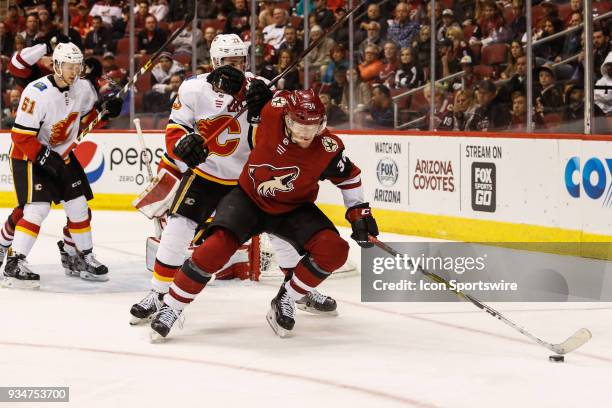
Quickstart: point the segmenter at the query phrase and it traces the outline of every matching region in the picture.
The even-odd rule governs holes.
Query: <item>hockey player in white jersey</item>
[[[51,202],[62,203],[67,216],[69,228],[79,253],[79,263],[75,268],[83,279],[98,281],[108,280],[108,269],[98,261],[92,251],[92,241],[89,209],[86,201],[93,196],[84,171],[72,151],[72,146],[78,135],[80,125],[85,125],[97,115],[97,94],[89,81],[79,80],[83,67],[83,54],[72,42],[57,45],[53,53],[53,74],[32,82],[24,89],[11,134],[13,142],[10,153],[11,166],[19,205],[23,207],[23,217],[16,224],[12,250],[8,256],[4,274],[3,287],[38,288],[40,277],[29,268],[26,258],[35,242],[42,223],[48,214]],[[108,116],[116,116],[119,112],[114,109]]]
[[[168,222],[162,233],[155,261],[151,282],[152,290],[139,302],[131,307],[131,324],[136,324],[151,317],[161,306],[163,295],[167,293],[175,275],[185,260],[188,248],[196,231],[213,213],[220,199],[237,185],[237,181],[253,145],[257,127],[250,123],[246,114],[230,122],[228,127],[215,139],[204,145],[204,139],[217,130],[228,119],[241,109],[247,87],[256,76],[246,71],[248,47],[235,33],[215,36],[210,48],[213,72],[196,76],[183,82],[173,105],[169,123],[166,128],[166,150],[170,158],[183,173],[178,190],[170,207]],[[274,240],[277,253],[296,252],[289,244],[281,240]],[[328,310],[332,304],[335,311],[335,301],[327,296],[325,306]],[[271,92],[265,85],[261,92]]]

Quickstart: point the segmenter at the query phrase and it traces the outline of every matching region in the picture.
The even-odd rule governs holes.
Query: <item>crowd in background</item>
[[[328,110],[328,123],[332,126],[347,126],[351,92],[354,98],[354,111],[357,127],[393,127],[395,117],[409,128],[427,129],[430,123],[431,87],[423,87],[431,77],[431,37],[436,38],[435,79],[461,73],[446,81],[435,84],[433,122],[437,130],[525,130],[527,117],[525,7],[523,0],[437,0],[434,9],[428,1],[369,1],[357,15],[353,36],[354,70],[349,69],[349,28],[347,24],[328,36],[293,70],[278,83],[277,89],[298,89],[306,84],[317,91]],[[572,129],[572,124],[581,128],[584,112],[584,39],[582,28],[547,42],[546,38],[583,22],[582,0],[532,2],[534,56],[532,115],[535,129]],[[134,95],[135,111],[145,117],[156,117],[155,122],[145,122],[145,127],[162,127],[181,83],[186,76],[211,71],[209,46],[217,33],[234,33],[251,42],[250,0],[198,0],[197,27],[188,26],[159,58],[153,69],[138,81]],[[83,50],[85,57],[96,57],[102,64],[103,74],[99,84],[101,93],[114,92],[127,81],[129,62],[129,8],[126,1],[107,0],[95,1],[69,1],[70,39]],[[56,30],[62,30],[62,1],[18,0],[10,3],[0,22],[0,49],[2,56],[2,128],[9,127],[18,107],[20,87],[7,71],[8,60],[21,50],[43,40]],[[256,65],[252,71],[271,80],[290,65],[304,49],[304,1],[282,1],[267,0],[259,2],[254,47]],[[185,0],[143,0],[135,2],[134,19],[138,68],[163,44],[187,13]],[[609,34],[612,18],[594,22],[593,38],[595,98],[595,116],[607,118],[612,115],[612,85],[612,50]],[[325,35],[326,30],[347,13],[346,0],[308,0],[308,23],[310,42]],[[612,10],[611,1],[594,1],[594,17]],[[392,98],[416,87],[420,90],[398,100],[398,110],[394,112]],[[43,58],[38,64],[50,69],[50,58]],[[192,73],[192,54],[195,42],[196,70]],[[430,25],[432,11],[435,15],[436,27]],[[307,79],[302,67],[308,62]]]

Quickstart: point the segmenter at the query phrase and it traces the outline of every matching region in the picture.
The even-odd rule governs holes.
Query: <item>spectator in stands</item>
[[[204,34],[204,38],[202,42],[198,47],[197,52],[198,50],[197,57],[197,62],[199,65],[202,64],[206,66],[210,66],[211,62],[210,53],[210,47],[214,38],[216,35],[216,31],[214,27],[205,27]]]
[[[348,89],[348,78],[347,76],[348,68],[339,66],[334,71],[334,80],[327,89],[327,92],[330,96],[334,104],[339,105],[343,104],[343,97],[345,89]]]
[[[559,113],[561,107],[563,103],[562,95],[561,91],[555,82],[555,76],[552,66],[544,65],[535,70],[535,74],[538,79],[538,84],[536,87],[536,92],[534,93],[535,101],[535,110],[544,117],[549,114],[554,113]]]
[[[392,128],[394,125],[393,120],[394,120],[391,95],[389,90],[385,85],[379,84],[372,88],[372,96],[369,110],[370,116],[366,119],[366,124],[374,125],[379,127]]]
[[[524,5],[523,0],[513,0],[512,2],[513,20],[509,23],[508,27],[510,34],[510,38],[513,40],[521,40],[526,31],[526,17],[524,9]]]
[[[453,11],[450,9],[445,9],[442,13],[442,23],[437,30],[437,34],[436,36],[437,42],[448,38],[447,33],[448,35],[448,30],[452,27],[456,27],[460,29],[460,25],[455,21]]]
[[[25,45],[25,41],[24,37],[20,34],[16,34],[18,35],[15,35],[14,44],[14,50],[13,55],[24,49],[26,47]]]
[[[582,16],[583,10],[582,0],[570,0],[570,12],[565,19],[564,23],[565,23],[566,28],[568,26],[572,26],[572,24],[571,20],[574,13],[578,13]]]
[[[442,7],[440,2],[436,2],[435,7],[435,14],[436,28],[434,31],[436,31],[436,33],[442,24]],[[431,20],[431,3],[427,1],[426,8],[426,14],[421,16],[421,24],[430,24]]]
[[[396,88],[405,88],[412,89],[421,86],[424,82],[424,73],[421,67],[416,62],[416,58],[415,51],[411,48],[402,48],[400,54],[400,64],[396,72],[394,83]]]
[[[466,125],[473,115],[474,113],[472,98],[472,94],[464,90],[460,90],[455,93],[454,102],[442,119],[440,123],[435,130],[462,131],[466,130]]]
[[[386,87],[390,88],[395,86],[395,74],[399,64],[398,51],[397,45],[393,41],[388,41],[384,44],[383,53],[383,66],[379,74],[379,82],[383,83]]]
[[[216,0],[197,0],[197,19],[221,19],[222,13],[218,3]],[[184,19],[185,15],[182,15],[178,20]],[[185,0],[178,0],[185,2]],[[223,5],[223,2],[218,2],[220,3]]]
[[[430,63],[431,48],[430,39],[431,31],[429,25],[424,25],[420,27],[418,38],[413,42],[412,47],[415,50],[417,58],[417,64],[421,66],[422,68],[429,67]]]
[[[85,55],[102,55],[107,51],[114,51],[110,30],[104,26],[100,16],[95,16],[92,20],[92,28],[85,38]]]
[[[2,122],[1,129],[10,129],[14,124],[15,119],[19,105],[21,95],[21,91],[15,88],[8,91],[9,100],[8,105],[3,109]]]
[[[315,16],[317,25],[321,27],[322,29],[326,30],[334,24],[335,20],[333,12],[327,8],[327,4],[326,0],[314,0],[315,8],[314,14]]]
[[[340,107],[333,103],[329,94],[325,93],[320,93],[319,95],[320,99],[324,106],[326,111],[327,123],[328,126],[336,127],[345,123],[348,121],[348,115]]]
[[[538,44],[533,48],[535,56],[541,60],[536,60],[536,63],[543,64],[543,63],[555,61],[562,53],[564,44],[564,39],[561,37],[548,41],[542,44]],[[535,41],[551,36],[562,30],[562,20],[550,18],[545,18],[541,20],[541,29],[534,34],[533,39]]]
[[[52,31],[56,29],[55,25],[51,19],[50,20],[50,15],[49,11],[45,8],[41,8],[38,10],[39,24],[39,31],[43,36]]]
[[[322,72],[331,59],[330,54],[332,48],[335,44],[333,40],[329,37],[325,37],[318,46],[313,49],[306,57],[313,72]],[[311,43],[316,41],[323,36],[323,31],[321,27],[317,25],[311,28],[310,39]]]
[[[161,53],[157,63],[151,71],[153,85],[152,89],[158,92],[162,90],[167,90],[168,88],[163,86],[168,85],[171,76],[175,74],[184,74],[184,68],[181,63],[173,59],[172,54],[166,51]]]
[[[488,44],[506,42],[510,37],[500,10],[493,0],[486,0],[483,2],[477,4],[482,4],[482,14],[478,20],[478,24],[469,41],[469,45],[476,45],[487,46]]]
[[[168,4],[166,0],[153,0],[149,8],[149,12],[156,17],[157,21],[165,21],[165,20],[169,13],[169,8]]]
[[[593,31],[593,42],[594,56],[593,65],[595,77],[598,81],[602,76],[601,70],[600,68],[603,64],[612,48],[610,43],[609,32],[608,28],[602,24],[595,24]]]
[[[323,84],[331,84],[334,80],[334,73],[337,67],[343,67],[348,68],[349,62],[346,57],[346,51],[344,47],[339,44],[335,44],[332,48],[330,52],[331,59],[320,79]]]
[[[511,112],[511,118],[509,126],[509,130],[518,131],[526,131],[527,116],[526,111],[527,105],[526,101],[526,97],[523,93],[519,92],[514,92],[511,96],[511,103],[512,107]]]
[[[77,13],[72,16],[70,24],[71,27],[76,29],[83,38],[85,38],[91,27],[93,22],[93,18],[89,15],[88,10],[86,5],[80,3],[77,7]]]
[[[235,8],[228,14],[224,31],[224,33],[230,34],[233,33],[241,36],[243,32],[250,30],[250,11],[248,6],[246,0],[235,0],[234,2]]]
[[[6,24],[7,31],[13,33],[17,33],[22,31],[25,29],[26,21],[24,17],[19,14],[19,10],[16,5],[12,4],[7,8],[7,14],[4,19],[4,23]]]
[[[173,103],[178,93],[179,88],[183,80],[183,76],[180,74],[173,74],[170,78],[167,84],[163,85],[161,84],[157,84],[157,91],[156,96],[147,98],[147,94],[152,95],[156,90],[155,85],[153,91],[146,94],[143,100],[143,110],[146,112],[160,113],[158,112],[170,112]]]
[[[453,51],[453,43],[447,39],[437,42],[436,69],[436,77],[437,79],[446,77],[461,70],[460,63],[462,56],[460,55],[456,58]]]
[[[527,90],[526,85],[526,69],[527,59],[525,55],[518,57],[515,66],[515,72],[505,84],[501,88],[499,92],[501,101],[505,103],[511,103],[511,97],[514,93],[518,92],[522,94],[526,94]],[[535,81],[538,78],[534,78]]]
[[[263,65],[270,64],[274,64],[277,59],[277,52],[275,48],[271,45],[264,42],[264,35],[261,29],[256,29],[256,47],[260,48],[262,52],[263,60]]]
[[[523,48],[519,40],[512,40],[510,47],[510,51],[508,54],[506,69],[500,74],[501,79],[508,79],[512,77],[516,72],[516,66],[518,58],[519,58],[525,55]]]
[[[273,12],[276,7],[276,2],[273,0],[264,0],[263,3],[263,7],[262,7],[258,17],[259,24],[259,28],[263,29],[264,28],[274,23],[273,16]]]
[[[110,72],[111,71],[118,69],[118,67],[115,59],[115,55],[114,53],[109,51],[104,54],[102,60],[102,65],[103,73],[106,74]]]
[[[439,83],[434,83],[434,125],[433,130],[439,127],[443,118],[446,116],[450,108],[447,97],[447,93],[444,87]],[[419,129],[425,130],[429,129],[431,110],[430,112],[431,100],[431,87],[429,82],[427,82],[423,90],[423,95],[428,104],[420,108],[419,113],[424,116],[424,120]]]
[[[566,33],[561,54],[556,57],[555,62],[561,61],[571,57],[577,54],[581,51],[582,45],[581,47],[582,28],[575,31],[567,34]],[[578,27],[582,22],[583,18],[581,12],[574,12],[570,14],[569,23],[568,27]]]
[[[167,38],[167,33],[158,27],[156,18],[150,14],[145,21],[145,29],[139,32],[137,38],[138,42],[137,47],[141,54],[152,54],[158,50],[163,45]]]
[[[284,33],[284,39],[283,43],[279,46],[279,51],[286,50],[291,51],[295,58],[303,52],[303,41],[298,41],[297,32],[297,28],[290,25],[286,25]]]
[[[395,19],[390,20],[387,34],[387,38],[395,43],[402,48],[410,46],[419,29],[418,23],[409,20],[409,9],[407,3],[400,3],[396,5],[395,14]]]
[[[571,83],[567,85],[564,94],[564,101],[562,113],[562,119],[565,124],[572,123],[578,123],[582,124],[584,120],[584,91],[582,83]],[[582,126],[578,127],[582,129]]]
[[[294,57],[290,50],[281,50],[278,55],[278,63],[275,65],[266,65],[262,71],[261,76],[267,79],[272,80],[281,73],[293,62]],[[275,87],[279,90],[296,90],[301,88],[299,77],[299,73],[296,68],[292,68],[283,78],[279,80]]]
[[[365,54],[365,59],[363,63],[358,65],[358,70],[362,81],[371,84],[377,83],[379,80],[379,74],[382,70],[383,66],[383,62],[378,58],[379,52],[378,47],[371,45],[366,47]]]
[[[375,45],[378,49],[382,48],[383,44],[383,40],[380,35],[380,23],[373,21],[367,24],[367,38],[363,40],[359,46],[359,62],[363,62],[365,59],[365,51],[366,47],[370,45]]]
[[[353,110],[356,112],[361,112],[367,110],[367,105],[371,101],[372,95],[372,89],[370,85],[362,79],[358,69],[353,69],[353,71],[347,70],[347,82],[343,89],[342,101],[339,105],[343,110],[348,111],[350,108],[350,89],[353,88],[354,100],[355,105]]]
[[[476,87],[476,94],[479,107],[476,110],[473,117],[466,126],[467,129],[473,131],[488,131],[505,129],[509,126],[511,119],[510,115],[506,106],[499,101],[496,97],[497,91],[495,84],[490,80],[481,80]]]
[[[455,80],[452,84],[451,88],[454,90],[465,90],[468,94],[473,95],[473,90],[478,81],[473,69],[474,65],[471,56],[466,55],[459,61],[461,69],[464,73],[462,77]]]
[[[188,13],[187,7],[189,3],[184,0],[169,0],[169,9],[168,13],[166,17],[167,21],[173,22],[182,20]],[[200,7],[198,3],[198,11]]]
[[[196,47],[200,45],[203,40],[203,36],[202,32],[198,27],[194,32],[193,28],[193,24],[189,24],[175,39],[172,43],[174,47],[174,55],[179,54],[192,55],[192,45],[194,40],[196,43]]]
[[[114,20],[121,19],[122,17],[122,11],[120,7],[112,5],[112,1],[108,0],[103,0],[95,3],[90,12],[90,16],[101,16],[105,25],[112,26]]]
[[[601,78],[597,80],[595,85],[594,96],[595,103],[601,112],[601,116],[612,116],[612,50],[603,63],[600,68],[601,72]]]
[[[452,58],[460,61],[463,57],[467,55],[473,57],[470,49],[467,43],[465,42],[464,37],[463,28],[456,26],[451,26],[447,32],[447,39],[452,42]]]
[[[24,31],[19,34],[24,38],[25,42],[25,47],[30,47],[36,43],[34,42],[42,37],[38,29],[39,19],[38,14],[33,12],[34,13],[29,13],[26,19],[26,26]]]
[[[147,0],[142,0],[138,2],[135,12],[134,24],[137,31],[144,29],[146,17],[150,14],[149,11],[149,4]]]
[[[2,48],[0,50],[0,54],[6,56],[12,56],[14,48],[14,38],[13,34],[8,31],[5,23],[0,21],[0,43]]]
[[[381,10],[379,4],[373,3],[369,5],[368,4],[367,13],[363,20],[360,24],[356,34],[355,40],[358,42],[362,42],[364,40],[368,37],[368,29],[371,28],[371,23],[375,21],[378,25],[378,35],[382,38],[386,38],[388,26],[387,18],[386,20],[381,14]],[[376,44],[380,46],[382,44]]]
[[[332,37],[336,43],[343,45],[346,50],[349,46],[349,28],[348,24],[342,24],[332,35]],[[338,7],[334,13],[335,22],[339,21],[346,16],[347,12],[343,7]]]
[[[288,21],[288,14],[286,10],[281,8],[275,8],[273,12],[273,24],[267,25],[263,30],[264,42],[272,46],[276,49],[277,51],[284,40],[284,33],[285,27]]]

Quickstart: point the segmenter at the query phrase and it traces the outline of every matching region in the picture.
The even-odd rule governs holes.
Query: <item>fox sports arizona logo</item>
[[[104,157],[101,150],[95,142],[87,141],[83,141],[75,148],[75,154],[85,171],[89,183],[91,184],[100,179],[104,171],[105,165]]]

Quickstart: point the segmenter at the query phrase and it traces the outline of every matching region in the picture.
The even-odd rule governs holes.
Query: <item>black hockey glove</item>
[[[105,98],[100,101],[96,105],[96,109],[101,112],[101,111],[105,110],[108,112],[103,115],[102,120],[108,120],[108,118],[113,118],[118,116],[121,112],[123,103],[123,99],[113,96]]]
[[[189,133],[181,137],[175,145],[173,151],[175,155],[189,167],[193,168],[205,161],[208,155],[208,150],[204,144],[204,140],[201,135],[194,133]]]
[[[47,54],[52,54],[56,46],[60,43],[68,43],[72,40],[68,36],[64,35],[60,30],[54,30],[46,35],[41,42],[44,42],[47,48]]]
[[[377,223],[371,214],[371,208],[369,207],[369,203],[364,203],[348,208],[345,217],[351,224],[353,232],[351,236],[362,248],[369,248],[373,246],[373,243],[369,242],[368,236],[371,235],[375,237],[379,234]]]
[[[57,177],[61,170],[64,166],[64,161],[58,153],[54,151],[48,146],[43,145],[36,158],[35,163],[41,167],[47,174],[53,177]]]
[[[224,65],[212,71],[207,77],[207,81],[214,86],[220,89],[225,93],[232,95],[236,94],[241,90],[245,80],[245,76],[243,72],[229,65]]]
[[[261,80],[252,80],[246,93],[246,101],[248,110],[247,119],[249,123],[259,123],[261,111],[265,104],[272,99],[273,93],[269,87]]]

